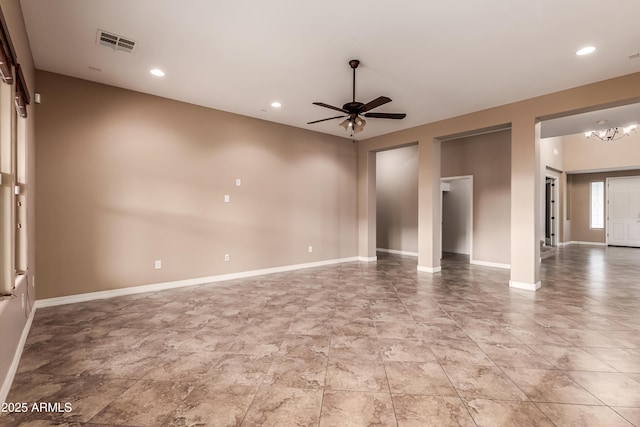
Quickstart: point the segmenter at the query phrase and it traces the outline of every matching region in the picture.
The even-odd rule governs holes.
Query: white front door
[[[626,177],[622,178],[607,178],[607,244],[612,245],[640,247],[640,177]]]

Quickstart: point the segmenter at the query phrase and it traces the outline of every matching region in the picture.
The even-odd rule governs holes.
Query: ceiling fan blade
[[[384,96],[380,96],[361,107],[360,112],[361,113],[363,113],[390,102],[392,102],[390,98]]]
[[[345,117],[347,116],[334,116],[336,117],[332,117],[318,120],[309,122],[306,124],[313,124],[325,121],[341,118]]]
[[[406,117],[406,113],[379,113],[371,112],[373,113],[369,113],[365,114],[365,117],[375,118],[394,119],[402,119]]]
[[[345,110],[345,109],[333,106],[320,102],[313,102],[313,104],[338,111],[348,114],[349,114],[349,111]]]

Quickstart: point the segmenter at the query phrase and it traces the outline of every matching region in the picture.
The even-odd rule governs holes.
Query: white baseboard
[[[9,393],[18,368],[22,353],[35,315],[36,307],[34,306],[25,324],[10,367],[8,372],[0,389],[0,404],[5,403]]]
[[[509,283],[509,287],[512,288],[525,290],[532,291],[537,291],[541,286],[541,282],[539,281],[535,283],[529,283],[521,282],[510,280]]]
[[[433,267],[418,266],[420,265],[417,266],[417,271],[421,272],[432,273],[437,273],[441,271],[441,266]]]
[[[35,304],[36,307],[47,307],[122,296],[177,288],[233,280],[296,270],[337,264],[342,263],[362,261],[366,262],[371,261],[376,261],[376,257],[369,258],[361,257],[344,258],[285,266],[227,274],[153,284],[80,294],[37,300]]]
[[[357,261],[364,262],[376,262],[377,260],[377,256],[371,257],[365,257],[359,256],[358,258],[357,256]]]
[[[511,265],[509,264],[491,262],[485,261],[475,260],[471,260],[469,264],[496,268],[507,269],[511,269]]]
[[[568,241],[570,242],[565,242],[564,245],[586,245],[603,246],[607,246],[607,244],[606,243],[598,242],[577,241],[576,241]]]
[[[388,253],[402,255],[418,257],[418,253],[417,252],[413,252],[397,250],[381,248],[376,248],[376,252],[377,251]]]

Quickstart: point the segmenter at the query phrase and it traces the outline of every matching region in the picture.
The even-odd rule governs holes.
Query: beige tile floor
[[[508,271],[470,265],[456,255],[443,260],[443,273],[433,275],[416,272],[416,258],[380,254],[378,264],[351,263],[222,283],[42,309],[38,309],[8,402],[70,402],[73,411],[65,413],[6,414],[0,417],[0,425],[256,426],[640,426],[640,249],[571,246],[542,261],[542,288],[537,293],[508,289]]]

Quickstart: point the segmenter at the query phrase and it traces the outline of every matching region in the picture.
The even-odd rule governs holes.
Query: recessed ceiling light
[[[150,72],[153,75],[158,77],[162,77],[165,76],[165,72],[161,70],[156,68],[157,69],[151,69]]]
[[[279,102],[275,101],[276,102],[271,103],[271,106],[275,108],[279,108],[283,105]]]
[[[592,53],[597,49],[593,46],[588,46],[582,48],[576,52],[576,55],[580,56],[587,55]]]

